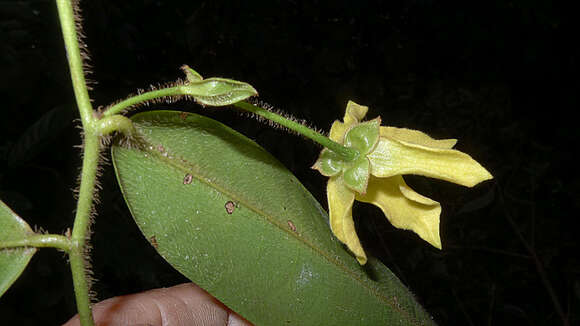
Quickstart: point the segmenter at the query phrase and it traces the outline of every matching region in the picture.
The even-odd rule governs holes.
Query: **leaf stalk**
[[[344,146],[336,142],[316,131],[310,128],[283,116],[245,101],[240,101],[232,105],[248,112],[255,114],[280,125],[306,137],[336,153],[347,161],[355,160],[360,154],[356,149]],[[147,92],[128,98],[113,105],[103,112],[103,116],[107,117],[115,115],[132,106],[158,98],[166,97],[190,95],[183,86],[175,86]]]
[[[356,149],[344,146],[336,142],[314,130],[299,123],[268,110],[244,101],[239,102],[234,104],[234,106],[267,119],[298,133],[306,137],[336,153],[346,160],[349,161],[355,160],[360,154]]]
[[[0,241],[0,249],[17,248],[25,247],[46,248],[54,248],[68,252],[71,250],[72,242],[66,237],[61,235],[53,234],[35,234],[30,236],[23,239],[8,241]]]

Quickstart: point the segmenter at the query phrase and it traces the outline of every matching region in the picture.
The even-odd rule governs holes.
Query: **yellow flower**
[[[367,258],[355,231],[352,213],[352,206],[355,200],[374,204],[380,208],[394,227],[414,231],[423,239],[441,250],[439,227],[441,208],[439,203],[421,195],[412,190],[404,181],[402,175],[413,174],[436,178],[470,187],[493,177],[490,173],[468,155],[452,148],[458,142],[454,139],[437,140],[419,131],[401,128],[380,126],[380,118],[368,121],[361,122],[369,108],[349,101],[343,121],[334,121],[330,133],[330,138],[334,141],[357,150],[361,154],[352,161],[347,161],[328,149],[324,149],[313,167],[329,178],[327,186],[327,195],[331,230],[335,236],[353,252],[360,264],[366,264]]]

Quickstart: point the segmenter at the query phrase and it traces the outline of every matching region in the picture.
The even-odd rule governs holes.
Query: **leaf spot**
[[[186,120],[186,119],[188,115],[188,113],[186,112],[181,112],[179,116],[182,120]]]
[[[236,207],[236,205],[235,203],[231,201],[227,201],[225,205],[226,212],[231,215],[234,211]]]
[[[291,231],[296,232],[296,227],[292,221],[290,220],[287,221],[289,227]]]
[[[183,180],[183,184],[185,185],[190,184],[192,183],[193,177],[191,174],[186,174]]]
[[[153,247],[157,249],[158,247],[158,242],[157,244],[156,236],[154,235],[149,238],[150,243],[154,246]]]
[[[318,278],[318,274],[312,271],[312,267],[308,265],[303,265],[299,276],[296,281],[296,285],[297,285],[299,289],[307,285],[313,279]]]

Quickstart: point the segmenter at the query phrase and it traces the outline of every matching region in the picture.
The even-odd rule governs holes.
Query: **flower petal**
[[[395,175],[414,174],[441,179],[466,186],[471,187],[485,180],[493,178],[491,174],[476,161],[466,154],[456,150],[424,146],[404,141],[400,141],[381,137],[380,141],[372,152],[367,155],[371,163],[371,174],[378,177],[390,177]]]
[[[450,149],[454,147],[457,142],[457,139],[435,139],[424,133],[420,131],[404,128],[391,127],[387,126],[380,128],[380,135],[383,137],[387,137],[395,140],[402,141],[419,145],[430,147],[445,149]]]
[[[330,177],[327,186],[328,204],[331,230],[338,239],[348,247],[350,251],[354,253],[358,262],[362,265],[366,263],[367,258],[357,236],[352,215],[352,207],[355,197],[354,192],[347,188],[344,184],[342,177]]]
[[[388,178],[376,178],[371,176],[365,195],[356,195],[356,199],[363,202],[371,203],[379,207],[394,227],[413,231],[426,241],[435,247],[441,249],[441,242],[439,232],[439,219],[441,211],[441,207],[439,203],[423,196],[413,191],[404,181],[402,176],[398,175]]]
[[[330,139],[341,144],[343,144],[344,138],[346,133],[350,127],[350,126],[343,123],[337,120],[332,124],[329,136]]]
[[[359,105],[352,101],[348,101],[345,115],[343,119],[344,123],[337,120],[333,123],[330,131],[329,138],[338,143],[343,144],[345,133],[346,135],[347,131],[362,120],[368,111],[368,107]]]
[[[369,107],[360,105],[354,102],[349,100],[347,104],[346,112],[343,120],[345,124],[349,126],[350,127],[355,124],[359,123],[365,116],[368,110],[368,108]]]

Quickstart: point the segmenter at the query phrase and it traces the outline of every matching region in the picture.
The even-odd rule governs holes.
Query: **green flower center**
[[[354,126],[346,132],[344,139],[344,146],[356,149],[361,154],[353,160],[348,161],[334,152],[327,149],[323,150],[316,164],[321,173],[326,176],[335,176],[342,173],[345,183],[349,188],[360,193],[365,193],[367,187],[370,174],[370,163],[367,156],[376,146],[379,140],[380,134],[380,117],[373,120],[360,123]]]

